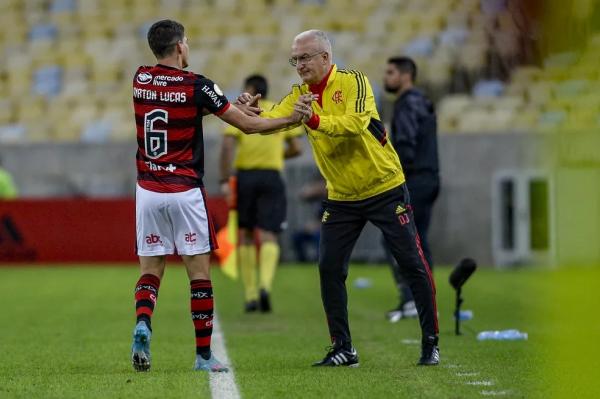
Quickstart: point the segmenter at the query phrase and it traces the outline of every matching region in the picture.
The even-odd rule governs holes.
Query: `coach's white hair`
[[[299,34],[295,37],[294,41],[305,39],[309,39],[311,38],[318,42],[323,51],[327,52],[331,58],[332,54],[332,48],[331,43],[326,33],[323,31],[315,29],[311,29],[303,32]]]

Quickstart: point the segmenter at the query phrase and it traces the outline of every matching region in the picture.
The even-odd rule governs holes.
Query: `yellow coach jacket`
[[[312,93],[321,95],[321,105],[315,100],[312,105],[313,117],[305,125],[316,163],[327,183],[328,198],[332,200],[345,201],[357,201],[372,197],[402,184],[405,180],[398,156],[388,139],[387,135],[376,108],[372,89],[367,78],[360,71],[338,69],[334,64],[325,82],[321,82],[322,93]],[[293,112],[293,107],[299,96],[310,92],[309,84],[293,85],[292,91],[269,111],[263,112],[261,116],[274,118],[287,116]]]

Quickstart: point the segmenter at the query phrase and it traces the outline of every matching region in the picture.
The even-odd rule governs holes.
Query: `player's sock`
[[[240,265],[240,270],[244,288],[246,302],[255,301],[258,299],[257,271],[256,258],[256,249],[253,243],[252,245],[242,245],[239,247]]]
[[[206,359],[210,359],[210,348],[212,331],[213,315],[213,298],[212,285],[210,280],[205,280],[199,279],[190,281],[191,293],[191,315],[195,330],[196,344],[196,353]]]
[[[261,244],[259,255],[260,273],[260,287],[270,293],[276,269],[279,261],[280,249],[279,245],[275,242],[270,242],[268,241]]]
[[[150,274],[145,274],[141,276],[136,285],[135,292],[136,316],[136,324],[141,321],[145,322],[151,331],[151,320],[158,294],[160,283],[160,277]]]

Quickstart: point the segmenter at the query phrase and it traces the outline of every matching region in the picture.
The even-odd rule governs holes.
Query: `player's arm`
[[[279,103],[274,104],[269,110],[263,110],[259,115],[264,118],[279,118],[292,113],[300,113],[302,118],[304,118],[305,106],[304,104],[300,105],[296,105],[296,101],[301,95],[300,85],[293,85],[291,92],[280,100]],[[295,135],[301,135],[305,133],[300,120],[300,122],[289,127],[270,132],[269,134],[282,132],[286,132],[286,135],[290,134]],[[246,93],[247,95],[245,100],[243,96],[238,97],[238,100],[245,101],[252,96]]]
[[[265,118],[257,116],[251,116],[247,115],[241,111],[235,106],[231,106],[224,112],[218,115],[223,121],[236,127],[246,133],[273,133],[298,125],[301,121],[303,115],[295,111],[287,115],[276,118]]]
[[[267,119],[256,116],[250,116],[243,112],[235,106],[232,106],[217,85],[209,79],[199,75],[195,85],[195,96],[197,106],[214,114],[227,123],[236,127],[246,133],[254,133],[275,131],[282,128],[287,128],[299,124],[303,116],[300,112],[294,111],[280,117],[272,119]]]
[[[370,105],[374,103],[374,98],[372,90],[367,78],[360,72],[356,72],[353,76],[348,79],[346,87],[346,110],[344,115],[318,115],[313,112],[311,117],[305,124],[311,129],[329,136],[344,136],[360,134],[369,124],[371,118]]]

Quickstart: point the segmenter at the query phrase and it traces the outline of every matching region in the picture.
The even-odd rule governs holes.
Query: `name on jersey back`
[[[185,92],[178,92],[158,91],[149,89],[133,88],[133,96],[136,98],[148,100],[157,100],[167,102],[185,103],[187,100],[187,96]]]
[[[158,91],[150,89],[134,88],[133,96],[136,98],[148,100],[157,100],[167,102],[185,103],[187,99],[186,93],[184,92]],[[179,76],[157,75],[152,78],[152,75],[148,73],[140,73],[137,78],[137,82],[141,84],[148,84],[151,80],[153,86],[159,86],[166,87],[168,82],[179,82],[183,81],[183,77]]]

